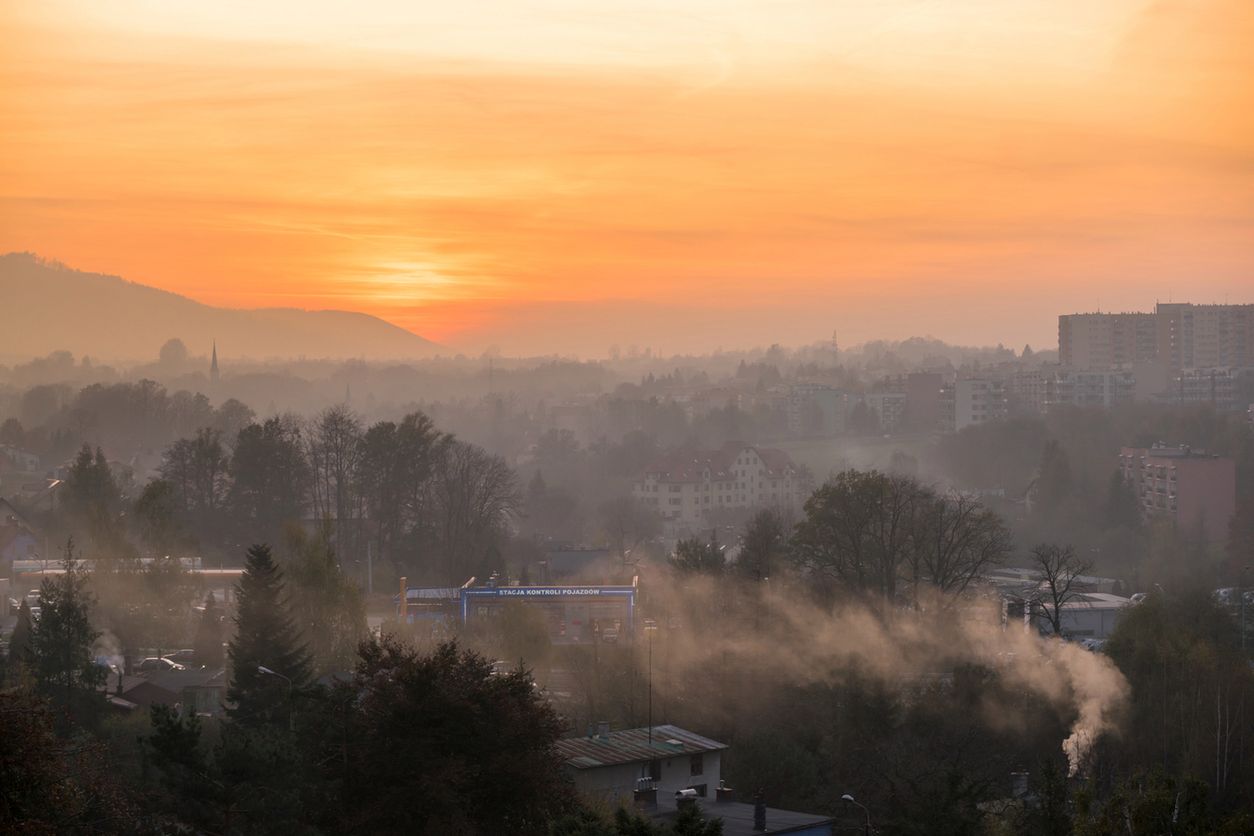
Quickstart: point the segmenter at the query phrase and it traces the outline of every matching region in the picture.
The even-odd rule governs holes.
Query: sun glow
[[[1254,133],[1254,8],[1235,0],[1140,2],[1136,0],[889,0],[882,2],[568,2],[214,4],[51,0],[6,7],[0,26],[0,250],[32,250],[85,269],[113,272],[216,304],[338,307],[369,312],[468,349],[494,342],[515,351],[603,351],[609,343],[665,339],[672,348],[775,341],[782,328],[799,340],[822,338],[839,325],[848,339],[928,333],[995,342],[1013,330],[1048,344],[1053,328],[1041,307],[1089,307],[1092,282],[1103,281],[1104,303],[1136,307],[1187,283],[1208,299],[1249,285]]]

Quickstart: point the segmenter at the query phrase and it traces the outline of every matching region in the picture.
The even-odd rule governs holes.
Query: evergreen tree
[[[273,560],[269,546],[259,543],[248,550],[244,575],[237,587],[236,635],[227,647],[232,673],[228,695],[231,717],[246,723],[260,725],[290,717],[291,702],[296,692],[308,684],[310,677],[310,659],[287,607],[282,573]],[[275,673],[263,673],[262,667]]]
[[[324,522],[319,533],[312,537],[294,523],[288,530],[287,556],[284,565],[291,608],[298,629],[317,671],[349,670],[355,665],[357,645],[367,634],[365,607],[360,588],[343,574],[336,560],[330,524]]]
[[[18,687],[23,684],[28,672],[31,659],[33,626],[29,605],[23,597],[15,627],[10,637],[5,684],[10,687]]]
[[[325,735],[317,761],[327,778],[342,782],[336,822],[327,832],[462,834],[541,834],[552,820],[571,810],[573,787],[565,776],[553,745],[563,732],[563,722],[533,685],[530,673],[522,669],[496,676],[488,659],[445,643],[426,656],[389,638],[363,644],[354,682],[335,685],[324,721],[313,725]]]
[[[87,589],[87,578],[74,555],[73,538],[67,542],[62,575],[45,579],[41,588],[41,613],[31,636],[31,667],[36,689],[80,724],[92,721],[102,707],[103,695],[98,689],[105,680],[107,669],[94,663],[91,649],[100,632],[92,629],[89,617],[93,599]]]
[[[205,601],[205,606],[193,643],[194,663],[202,667],[215,668],[221,667],[224,661],[224,654],[222,642],[222,616],[217,606],[214,594],[210,592]]]
[[[129,548],[118,523],[117,515],[122,503],[121,492],[101,448],[97,447],[93,453],[89,445],[83,445],[65,479],[63,506],[78,529],[86,531],[95,545],[113,555],[126,552]]]

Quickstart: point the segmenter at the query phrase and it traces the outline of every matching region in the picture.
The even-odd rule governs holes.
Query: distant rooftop
[[[611,765],[650,761],[656,759],[724,750],[728,746],[672,725],[652,726],[652,750],[649,746],[649,727],[608,732],[606,736],[584,736],[559,740],[555,746],[567,765],[577,769],[595,768]]]
[[[831,817],[766,807],[766,831],[754,830],[754,804],[750,802],[721,802],[710,799],[696,799],[700,809],[706,820],[721,819],[723,823],[723,836],[758,836],[762,834],[815,833],[831,833],[823,826],[832,824],[835,820]],[[647,812],[655,822],[672,822],[678,817],[678,807],[673,797],[663,798],[664,793],[659,793],[658,808]]]

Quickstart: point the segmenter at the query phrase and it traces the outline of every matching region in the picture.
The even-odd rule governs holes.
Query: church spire
[[[216,349],[216,340],[213,341],[210,375],[210,382],[217,383],[219,379],[219,370],[218,359]]]

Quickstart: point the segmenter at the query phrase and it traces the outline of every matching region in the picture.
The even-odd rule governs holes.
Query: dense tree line
[[[503,568],[500,547],[510,520],[522,510],[523,500],[514,471],[499,457],[438,430],[427,416],[414,412],[398,422],[379,422],[366,428],[347,407],[332,407],[306,423],[287,416],[246,423],[230,439],[213,427],[201,427],[192,436],[175,440],[162,454],[160,476],[137,490],[128,486],[97,448],[83,447],[68,472],[61,509],[64,524],[87,542],[93,557],[124,559],[144,554],[230,553],[252,538],[284,543],[291,523],[319,526],[337,562],[364,581],[369,551],[377,567],[448,583]]]

